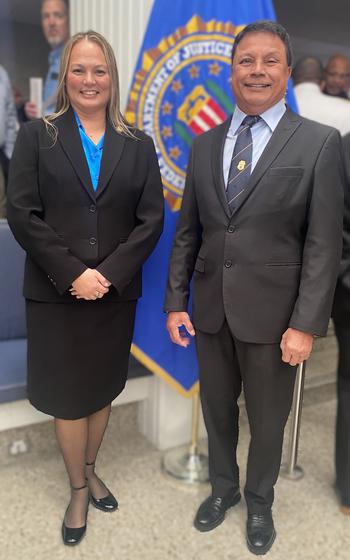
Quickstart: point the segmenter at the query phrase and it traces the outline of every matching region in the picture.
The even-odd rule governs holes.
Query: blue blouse
[[[98,185],[102,155],[103,151],[104,139],[105,135],[103,135],[97,145],[89,138],[85,132],[84,128],[77,114],[74,112],[80,135],[84,151],[88,165],[91,179],[93,186],[94,190],[96,190]]]

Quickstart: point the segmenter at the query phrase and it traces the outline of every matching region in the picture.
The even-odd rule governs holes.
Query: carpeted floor
[[[161,465],[162,454],[151,446],[138,432],[136,426],[136,404],[114,407],[108,432],[101,453],[97,471],[119,498],[120,506],[118,513],[106,514],[90,507],[86,537],[78,547],[69,550],[61,544],[60,528],[68,497],[68,489],[63,465],[53,440],[53,426],[51,422],[16,431],[33,447],[30,453],[10,459],[4,449],[14,434],[4,432],[0,438],[0,556],[1,560],[56,560],[68,558],[90,560],[100,559],[131,560],[242,560],[254,558],[245,547],[245,526],[246,508],[243,502],[229,512],[224,523],[211,533],[199,534],[191,525],[197,507],[210,491],[208,485],[192,487],[171,478],[162,472]],[[268,556],[271,560],[350,560],[350,518],[340,514],[332,486],[334,477],[333,456],[333,440],[335,409],[334,391],[324,389],[320,399],[305,399],[300,445],[299,460],[305,471],[305,477],[297,483],[280,478],[277,486],[274,510],[277,539]],[[246,417],[244,412],[241,416],[241,430],[239,457],[243,475],[249,437]]]

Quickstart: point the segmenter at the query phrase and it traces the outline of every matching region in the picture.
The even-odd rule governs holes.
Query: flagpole
[[[166,472],[172,476],[185,482],[191,484],[205,483],[209,480],[208,467],[208,457],[198,452],[199,411],[200,404],[198,391],[192,398],[192,415],[191,438],[191,442],[190,446],[186,445],[172,449],[165,454],[163,458],[163,467]]]
[[[199,405],[200,407],[199,398],[199,393],[197,392],[192,399],[192,420],[191,435],[191,439],[190,454],[197,455],[198,451],[198,444],[199,422]]]
[[[291,419],[290,437],[288,454],[286,463],[281,466],[280,474],[284,477],[293,480],[300,480],[304,475],[303,468],[297,465],[298,448],[300,432],[301,418],[303,396],[306,364],[304,360],[298,367],[295,383],[293,401]]]

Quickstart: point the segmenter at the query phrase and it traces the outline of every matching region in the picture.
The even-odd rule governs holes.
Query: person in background
[[[17,134],[18,124],[10,81],[6,70],[0,65],[0,164],[3,174],[6,188],[9,161],[11,157]]]
[[[164,199],[158,161],[152,139],[140,131],[130,128],[120,111],[118,72],[112,47],[99,33],[90,31],[77,34],[67,42],[62,57],[56,112],[47,118],[24,123],[20,129],[11,163],[8,193],[8,222],[15,236],[27,253],[24,281],[26,304],[28,347],[28,398],[36,408],[54,417],[56,435],[65,463],[71,487],[71,498],[62,523],[63,544],[76,546],[85,534],[89,499],[97,509],[107,512],[117,510],[118,502],[95,472],[95,462],[108,422],[112,402],[125,387],[137,299],[141,296],[142,265],[154,248],[162,231]]]
[[[336,289],[332,316],[339,348],[337,376],[337,408],[335,453],[336,489],[339,499],[341,512],[350,517],[350,133],[343,138],[343,148],[345,168],[345,203],[343,245],[343,252],[340,272]]]
[[[332,314],[339,349],[337,375],[337,410],[335,456],[336,480],[336,487],[340,502],[340,509],[345,515],[350,515],[350,102],[338,97],[332,97],[321,93],[322,77],[322,66],[319,60],[313,57],[305,57],[297,62],[293,71],[294,91],[301,115],[321,123],[333,126],[338,129],[343,136],[343,151],[345,167],[345,204],[342,260],[339,277],[336,288]]]
[[[256,555],[265,554],[272,546],[276,535],[272,513],[275,486],[280,468],[284,428],[291,408],[297,365],[308,358],[312,349],[314,336],[326,336],[341,254],[342,236],[343,194],[339,132],[297,115],[286,106],[284,101],[292,60],[290,40],[286,30],[276,22],[259,21],[248,25],[236,36],[232,53],[232,86],[237,105],[233,115],[224,123],[194,138],[187,173],[186,184],[171,257],[165,308],[168,313],[167,327],[172,341],[185,348],[189,342],[180,329],[184,327],[196,341],[199,364],[199,378],[203,414],[208,434],[209,468],[212,493],[199,507],[193,523],[198,531],[214,530],[224,519],[226,511],[240,501],[240,479],[236,453],[239,431],[239,407],[237,402],[243,386],[251,436],[244,491],[248,510],[246,537],[249,550]],[[187,306],[193,276],[193,324],[188,314]]]
[[[328,59],[325,70],[325,82],[323,92],[328,95],[339,97],[346,99],[349,97],[350,77],[350,61],[344,54],[335,54]]]
[[[350,101],[329,95],[327,95],[321,91],[324,84],[325,74],[321,62],[316,58],[311,56],[307,56],[298,60],[294,67],[292,75],[293,78],[294,90],[299,112],[302,116],[318,122],[338,129],[342,136],[350,132]]]
[[[51,49],[48,60],[49,68],[44,84],[43,99],[43,114],[48,115],[54,112],[56,107],[58,80],[61,56],[65,43],[69,36],[69,11],[68,0],[43,0],[41,10],[41,20],[43,33]],[[37,106],[32,102],[27,102],[25,106],[25,114],[28,119],[33,119],[39,117]]]

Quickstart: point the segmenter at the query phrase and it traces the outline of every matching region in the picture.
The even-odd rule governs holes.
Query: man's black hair
[[[251,23],[244,27],[242,31],[236,36],[232,49],[231,64],[232,65],[236,50],[238,45],[245,35],[249,33],[260,32],[267,32],[279,37],[281,39],[285,46],[287,62],[288,66],[292,66],[292,59],[293,59],[291,42],[289,35],[284,27],[280,24],[274,21],[270,20],[261,20]]]

